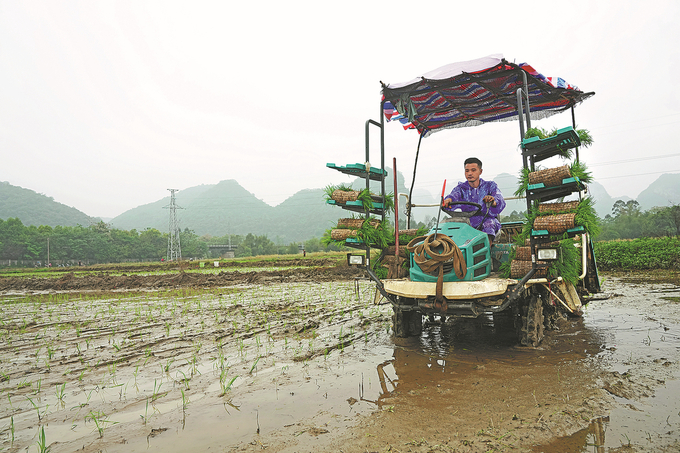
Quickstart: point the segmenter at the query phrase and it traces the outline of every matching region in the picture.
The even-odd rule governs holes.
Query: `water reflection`
[[[517,339],[512,318],[508,316],[499,316],[495,318],[490,315],[483,315],[475,319],[455,319],[444,322],[437,320],[427,323],[420,340],[424,352],[428,354],[445,356],[462,349],[470,349],[480,352],[488,352],[496,350],[505,350],[516,345]]]
[[[568,452],[578,453],[582,452],[605,453],[605,434],[610,421],[609,417],[599,417],[591,421],[588,427],[577,432],[570,436],[559,438],[548,444],[535,447],[531,450],[538,453],[553,452],[570,453]]]
[[[442,320],[437,319],[426,322],[421,336],[413,338],[393,338],[395,344],[391,359],[376,365],[381,391],[378,400],[374,402],[380,407],[395,395],[396,389],[402,395],[422,386],[449,388],[453,386],[465,385],[465,380],[490,366],[494,369],[509,364],[520,367],[531,367],[540,356],[544,365],[565,360],[564,356],[554,360],[545,356],[545,349],[518,347],[511,319],[495,318],[490,316],[473,319]],[[571,357],[566,359],[579,359],[585,356],[584,349],[570,347]],[[556,355],[561,353],[558,347],[552,354]]]
[[[516,383],[551,377],[566,363],[578,363],[583,370],[592,364],[605,372],[604,378],[622,379],[625,391],[632,384],[633,394],[616,393],[618,386],[599,383],[602,388],[608,390],[618,405],[608,413],[600,413],[587,428],[548,444],[535,447],[536,452],[601,452],[627,445],[655,446],[654,438],[664,446],[678,441],[669,425],[680,423],[680,373],[678,369],[678,353],[680,349],[680,337],[677,333],[677,306],[662,297],[666,294],[651,285],[632,286],[614,282],[618,295],[612,299],[590,302],[583,318],[569,318],[560,324],[558,330],[549,332],[540,347],[535,349],[518,347],[511,319],[483,316],[477,319],[450,320],[436,319],[426,321],[420,338],[393,339],[395,344],[391,360],[380,363],[377,368],[381,390],[377,405],[392,404],[420,405],[435,411],[440,403],[444,409],[477,403],[468,393],[472,393],[478,384],[488,389],[512,380]],[[441,400],[444,389],[453,389],[444,404]],[[584,382],[577,378],[571,384],[572,388]],[[635,394],[635,385],[647,389]],[[563,381],[556,388],[569,388]],[[552,403],[552,407],[560,407],[558,401]],[[635,376],[628,381],[629,373]],[[513,398],[521,397],[519,391]]]

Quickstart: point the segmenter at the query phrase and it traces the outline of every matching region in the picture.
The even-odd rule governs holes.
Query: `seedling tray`
[[[345,241],[345,246],[357,249],[364,249],[366,248],[365,244],[362,240],[355,238],[347,238]]]
[[[359,213],[365,213],[364,207],[362,202],[358,200],[356,201],[349,201],[344,203],[338,202],[334,200],[327,200],[326,203],[332,205],[341,207],[344,209]],[[384,204],[382,203],[373,202],[373,208],[369,212],[375,215],[382,215],[384,206]]]
[[[539,243],[551,242],[556,236],[559,237],[563,236],[566,233],[569,238],[573,237],[577,235],[586,233],[584,226],[576,226],[576,227],[569,229],[564,233],[555,234],[551,234],[548,230],[532,230],[531,235],[534,240]]]
[[[527,195],[530,199],[542,202],[557,199],[585,189],[585,185],[580,181],[578,177],[573,177],[571,178],[567,178],[563,180],[561,185],[552,187],[547,187],[542,183],[530,185],[527,188]]]
[[[562,155],[566,150],[580,146],[581,143],[577,133],[572,127],[566,127],[558,130],[556,135],[542,139],[538,137],[533,137],[522,140],[523,156],[533,156],[534,163],[558,155]]]
[[[362,178],[365,178],[367,174],[365,164],[358,163],[356,164],[348,164],[345,166],[338,166],[333,163],[328,163],[325,165],[329,168],[337,170],[345,174]],[[385,170],[375,167],[371,167],[368,175],[371,180],[380,181],[388,174]]]

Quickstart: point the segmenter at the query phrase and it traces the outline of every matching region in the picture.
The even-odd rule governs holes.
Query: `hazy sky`
[[[517,63],[527,62],[547,76],[558,76],[596,95],[576,108],[577,126],[589,129],[596,143],[581,156],[612,196],[635,196],[662,173],[680,173],[678,134],[680,122],[680,51],[680,1],[630,1],[524,2],[490,1],[479,4],[453,1],[407,2],[344,1],[340,2],[114,1],[0,1],[0,180],[42,193],[93,216],[112,217],[134,207],[168,196],[167,188],[182,189],[232,178],[272,206],[301,190],[347,181],[347,177],[325,167],[327,161],[341,165],[364,161],[364,123],[368,118],[379,120],[380,82],[404,82],[442,65],[498,53]],[[446,177],[450,185],[462,179],[462,159],[474,154],[483,160],[487,180],[502,172],[517,173],[521,163],[517,122],[438,132],[423,140],[416,185],[438,194]],[[403,130],[397,122],[386,124],[386,160],[397,157],[397,166],[410,182],[418,134]],[[570,126],[572,117],[567,113],[534,124],[545,128]],[[379,165],[377,146],[370,160]]]

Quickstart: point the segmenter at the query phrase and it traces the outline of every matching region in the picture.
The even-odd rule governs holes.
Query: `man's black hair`
[[[467,158],[464,162],[464,165],[473,164],[477,164],[480,169],[482,169],[482,161],[475,157],[469,157],[471,158]]]

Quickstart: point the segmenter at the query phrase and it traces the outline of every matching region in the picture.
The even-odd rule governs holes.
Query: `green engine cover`
[[[466,223],[449,221],[440,224],[437,232],[449,236],[460,249],[464,258],[467,270],[465,277],[461,280],[456,275],[453,269],[453,262],[444,263],[444,282],[481,280],[489,276],[492,266],[489,241],[487,234],[476,229]],[[411,262],[410,275],[411,281],[422,282],[437,282],[437,275],[425,274],[415,262],[412,253],[410,257]],[[435,227],[428,233],[435,234]]]

